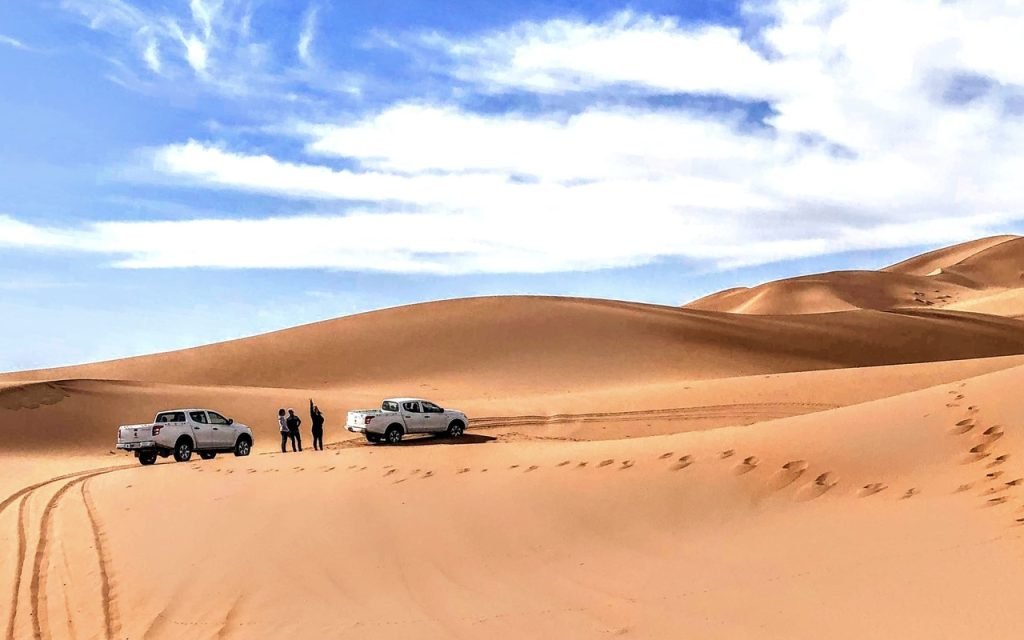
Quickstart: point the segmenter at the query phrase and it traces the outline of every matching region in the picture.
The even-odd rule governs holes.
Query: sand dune
[[[55,481],[20,496],[27,510],[9,502],[0,520],[8,530],[21,521],[24,535],[12,630],[20,636],[180,637],[290,637],[337,634],[373,638],[676,636],[821,638],[910,637],[1016,637],[1021,620],[1016,601],[1022,575],[1011,568],[1021,548],[1021,431],[1012,426],[1024,369],[1018,368],[830,412],[734,428],[616,441],[344,449],[309,455],[279,454],[150,468],[102,469]],[[146,517],[168,491],[185,498],[159,504],[160,518]],[[160,553],[160,563],[139,561],[139,546]]]
[[[104,363],[0,375],[0,625],[11,638],[600,638],[1017,638],[1024,618],[1017,605],[1024,574],[1015,570],[1024,541],[1024,440],[1016,391],[1024,382],[1024,325],[1019,323],[1024,240],[1001,236],[933,252],[878,272],[826,274],[718,294],[685,309],[595,300],[526,297],[459,300],[391,309],[195,349]],[[131,457],[110,451],[117,423],[147,421],[158,409],[210,405],[256,430],[255,455],[141,467]],[[372,446],[339,428],[345,412],[393,394],[424,395],[469,412],[470,430],[462,440],[411,438],[396,447]],[[280,454],[273,415],[281,405],[303,409],[313,395],[328,414],[327,451]]]
[[[1022,309],[1017,305],[985,304],[984,300],[1008,290],[1019,290],[1024,284],[1024,239],[1013,236],[996,236],[934,251],[877,271],[844,271],[786,279],[749,288],[733,288],[689,303],[685,308],[742,314],[798,314],[821,313],[859,309],[890,310],[894,309],[945,308],[1014,316]],[[997,313],[1006,310],[1014,312],[1009,314]]]

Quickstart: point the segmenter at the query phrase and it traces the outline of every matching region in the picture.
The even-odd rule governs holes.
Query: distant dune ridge
[[[429,303],[367,313],[193,349],[86,365],[0,375],[0,637],[203,638],[355,637],[364,638],[680,638],[1019,638],[1024,573],[1016,569],[1024,543],[1024,329],[1024,239],[1002,235],[937,250],[877,271],[836,272],[723,291],[680,308],[576,298],[492,297]],[[255,455],[143,467],[112,448],[117,424],[148,421],[157,410],[192,406],[215,408],[255,429]],[[388,395],[419,395],[468,411],[470,426],[463,440],[409,438],[399,447],[372,446],[341,428],[346,410],[373,406]],[[327,451],[280,454],[275,414],[283,406],[304,410],[312,396],[327,414]]]
[[[998,236],[973,241],[923,254],[878,271],[843,271],[786,279],[749,288],[736,288],[714,294],[688,304],[684,308],[743,314],[769,315],[821,313],[856,309],[890,310],[929,307],[956,309],[1014,317],[1024,315],[1024,298],[1020,294],[1024,272],[1024,239],[1016,236]]]

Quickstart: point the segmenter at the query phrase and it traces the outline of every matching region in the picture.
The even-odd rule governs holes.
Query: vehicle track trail
[[[471,426],[475,429],[486,429],[516,426],[557,424],[582,422],[633,421],[657,419],[696,419],[719,418],[754,419],[761,420],[834,409],[838,405],[819,403],[738,403],[734,404],[710,405],[632,411],[542,415],[490,416],[471,419]]]
[[[49,636],[46,622],[45,577],[43,571],[49,550],[49,532],[55,510],[60,500],[71,489],[94,477],[135,467],[135,465],[118,465],[64,474],[21,488],[0,502],[0,516],[16,502],[20,500],[17,515],[17,553],[15,559],[11,594],[9,600],[9,615],[5,629],[7,638],[14,638],[17,630],[18,608],[28,557],[28,505],[35,492],[55,483],[66,481],[50,498],[44,508],[39,525],[39,533],[33,558],[29,584],[30,614],[34,639]],[[108,638],[112,637],[109,631],[115,623],[108,613],[113,614],[112,604],[107,601],[109,594],[109,573],[101,579],[107,587],[103,593],[104,601],[103,605]],[[97,554],[101,555],[100,562],[109,566],[109,560],[97,545]],[[87,504],[91,520],[95,518],[93,509]]]
[[[89,487],[90,476],[83,481],[80,486],[82,498],[86,508],[98,561],[99,571],[101,582],[101,594],[103,605],[104,628],[108,640],[115,638],[120,626],[120,621],[115,602],[111,581],[111,562],[108,549],[105,543],[105,533],[96,516],[96,511]]]

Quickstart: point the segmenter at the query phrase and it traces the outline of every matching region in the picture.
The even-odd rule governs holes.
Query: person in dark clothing
[[[290,436],[290,431],[287,425],[286,413],[285,409],[281,408],[278,413],[279,429],[281,436],[281,449],[282,453],[286,452],[286,444],[288,443]]]
[[[310,399],[310,413],[312,424],[312,430],[314,449],[323,451],[323,427],[325,419],[319,407],[314,404],[312,399]]]
[[[293,451],[302,451],[301,436],[299,428],[301,424],[301,419],[295,414],[293,409],[289,409],[286,424],[288,428]]]

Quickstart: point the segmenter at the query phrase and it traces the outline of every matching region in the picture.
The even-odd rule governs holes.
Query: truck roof
[[[404,402],[421,402],[426,400],[422,398],[408,397],[396,397],[394,398],[387,398],[383,401],[388,402],[388,401],[401,403]]]

